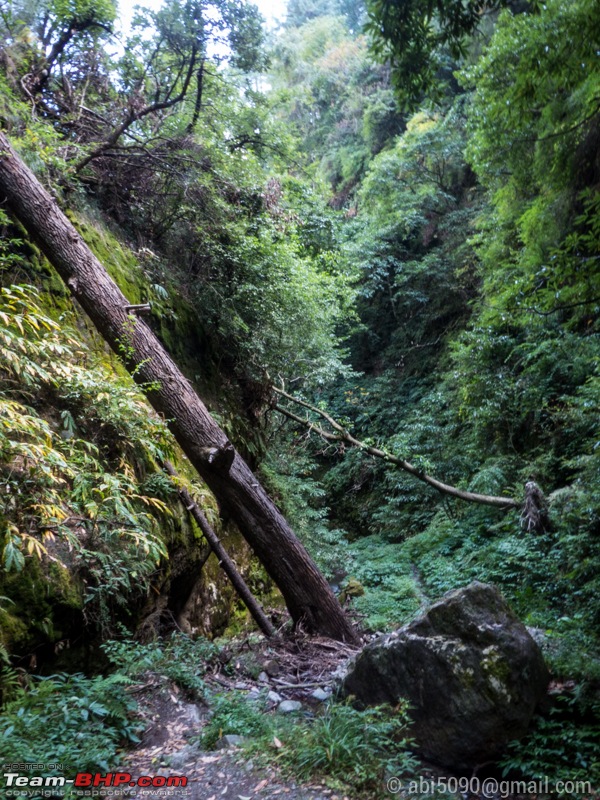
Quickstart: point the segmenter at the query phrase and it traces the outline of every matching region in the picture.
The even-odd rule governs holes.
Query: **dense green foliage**
[[[600,776],[600,770],[597,753],[598,731],[597,725],[582,720],[576,699],[568,697],[560,700],[547,717],[538,717],[524,741],[512,743],[507,754],[502,761],[505,775],[516,770],[523,775],[543,775],[553,782],[561,780],[566,773],[571,780],[589,780],[592,786],[596,786]]]
[[[121,675],[106,677],[88,678],[81,674],[59,674],[37,679],[26,691],[22,690],[4,707],[0,725],[0,754],[5,764],[13,764],[16,754],[26,764],[56,764],[56,769],[43,769],[42,776],[72,774],[82,771],[107,772],[114,761],[118,747],[127,743],[137,742],[141,726],[131,718],[136,704],[125,691],[129,681]]]
[[[596,775],[590,744],[596,722],[600,609],[599,280],[600,224],[600,12],[596,0],[513,2],[290,0],[286,23],[267,54],[256,10],[248,3],[169,3],[160,12],[140,12],[118,55],[109,48],[113,3],[12,3],[1,19],[0,120],[28,163],[71,213],[133,302],[152,301],[151,324],[202,388],[227,432],[259,468],[273,495],[341,595],[370,631],[401,624],[442,593],[476,579],[497,584],[526,623],[537,628],[555,678],[572,681],[550,716],[541,717],[521,751],[512,747],[503,764],[525,774]],[[67,608],[106,637],[133,596],[142,602],[156,573],[166,568],[176,504],[158,462],[176,448],[117,363],[96,344],[35,247],[3,212],[0,251],[0,473],[4,490],[0,512],[3,559],[0,659],[28,640],[24,626],[56,643]],[[282,386],[326,412],[361,441],[399,455],[449,484],[472,491],[521,499],[525,482],[535,479],[548,499],[544,529],[528,530],[518,513],[449,499],[395,467],[285,420],[273,408],[273,386]],[[381,768],[359,755],[377,751],[389,723],[372,712],[373,741],[363,737],[365,716],[334,705],[302,731],[293,767],[303,775],[357,765],[356,784]],[[165,671],[192,694],[203,694],[202,671],[180,665],[209,657],[188,640],[159,647],[111,645],[117,668],[131,675],[131,651],[148,670]],[[285,739],[250,706],[218,698],[206,736],[211,741],[224,731]],[[20,591],[30,605],[39,577],[52,577],[55,605],[37,600],[26,624],[16,598]],[[76,582],[60,579],[67,565]]]
[[[362,373],[307,392],[361,438],[405,457],[448,482],[481,492],[519,496],[524,481],[532,475],[549,495],[552,526],[539,538],[523,536],[517,515],[456,504],[440,506],[437,496],[411,478],[360,453],[342,453],[314,442],[313,498],[330,509],[330,518],[354,537],[361,559],[350,568],[368,585],[368,534],[379,537],[375,553],[389,541],[389,562],[407,567],[388,570],[387,581],[407,580],[406,597],[433,597],[473,576],[499,583],[531,622],[554,631],[557,617],[585,619],[591,633],[596,623],[597,525],[597,279],[597,161],[598,113],[596,36],[576,36],[585,24],[593,34],[600,20],[589,2],[553,3],[526,13],[502,12],[485,49],[470,54],[459,79],[470,91],[407,120],[402,134],[390,133],[379,150],[356,167],[336,237],[357,278],[360,323],[349,341],[351,365]],[[315,169],[338,190],[320,154],[327,148],[305,127]],[[302,30],[340,31],[341,20],[324,17],[305,23]],[[351,120],[334,87],[329,105],[347,124]],[[351,52],[352,35],[337,32],[334,52]],[[348,57],[343,65],[351,73],[359,68]],[[317,68],[331,58],[327,49],[316,63]],[[395,620],[400,622],[405,612],[401,603]],[[369,592],[357,602],[369,606]]]
[[[369,708],[361,713],[349,705],[331,704],[325,711],[303,730],[295,732],[293,748],[287,748],[282,755],[282,761],[303,779],[318,775],[326,775],[343,782],[364,793],[378,790],[385,774],[400,775],[415,767],[416,761],[407,750],[411,741],[408,736],[408,719],[406,708],[398,707],[393,710],[382,707]]]
[[[315,553],[343,589],[343,573],[359,580],[366,592],[351,602],[374,630],[403,622],[432,599],[475,578],[498,584],[526,623],[544,631],[546,655],[556,676],[578,680],[578,692],[567,713],[541,720],[524,749],[515,748],[505,763],[524,773],[575,774],[584,764],[594,776],[588,741],[595,723],[594,698],[598,659],[599,490],[598,451],[598,236],[599,184],[598,5],[584,0],[572,3],[518,4],[485,20],[477,37],[470,39],[477,4],[459,5],[469,15],[444,28],[441,21],[457,4],[370,4],[372,34],[385,8],[396,16],[377,52],[407,55],[406,35],[423,58],[395,62],[400,99],[414,101],[434,81],[437,101],[400,120],[401,131],[388,130],[370,156],[359,138],[342,86],[321,81],[319,101],[329,133],[318,138],[320,114],[302,124],[309,169],[330,184],[333,204],[342,206],[335,236],[356,277],[359,323],[348,341],[349,363],[358,372],[327,386],[304,385],[304,397],[330,413],[356,437],[409,460],[448,483],[479,492],[520,497],[526,480],[536,479],[548,498],[549,522],[541,534],[525,533],[517,512],[500,512],[441,498],[413,478],[366,455],[307,435],[301,427],[269,454],[279,473],[278,491],[306,498],[304,508],[288,500],[287,509],[298,526],[320,531]],[[321,51],[310,62],[317,77],[334,53],[347,55],[338,69],[348,87],[361,80],[360,65],[349,57],[361,43],[343,27],[343,19],[323,16],[285,33],[286,41],[310,41],[311,31],[320,30]],[[338,174],[330,172],[329,143],[343,131],[354,131],[343,157],[345,194],[340,195]],[[295,91],[288,115],[295,124],[300,94]],[[447,68],[450,56],[461,69],[454,80]],[[424,24],[401,26],[420,14]],[[560,729],[564,732],[558,760],[555,756]]]
[[[291,772],[300,779],[324,779],[345,791],[360,791],[362,797],[376,797],[385,774],[402,774],[416,766],[416,760],[408,751],[411,741],[407,735],[407,709],[401,705],[393,710],[380,707],[359,711],[347,704],[331,702],[311,719],[294,720],[275,714],[266,714],[259,706],[262,701],[253,702],[231,693],[213,697],[211,718],[203,729],[202,742],[204,746],[213,747],[221,736],[232,734],[249,738],[244,745],[248,753],[276,762],[284,771]]]
[[[114,607],[127,605],[135,591],[144,591],[147,579],[167,552],[158,534],[159,516],[169,511],[161,497],[144,494],[142,475],[152,470],[153,459],[161,458],[166,444],[166,429],[161,420],[149,416],[144,400],[128,379],[119,381],[110,374],[99,358],[83,367],[83,344],[76,331],[67,329],[41,313],[37,293],[30,287],[2,288],[0,303],[0,347],[3,355],[0,444],[6,501],[3,511],[3,562],[7,571],[23,571],[28,556],[36,555],[59,572],[76,569],[80,587],[71,589],[76,598],[79,588],[87,620],[109,630]]]
[[[2,717],[0,721],[0,756],[5,763],[14,763],[16,754],[24,763],[48,765],[55,764],[54,770],[44,765],[41,772],[32,770],[29,775],[73,775],[79,772],[109,772],[114,765],[119,748],[138,742],[144,724],[136,713],[137,703],[128,690],[138,681],[151,677],[181,689],[190,700],[202,700],[205,696],[204,673],[218,650],[213,644],[201,638],[194,640],[181,634],[174,634],[162,644],[157,642],[142,644],[125,635],[122,639],[107,641],[102,647],[115,671],[110,676],[89,678],[79,673],[69,675],[62,673],[42,678],[31,678],[29,686],[22,688],[18,673],[7,669],[0,677],[0,701],[2,705]]]
[[[122,638],[105,642],[102,647],[112,666],[121,674],[132,680],[139,679],[148,673],[154,674],[168,679],[185,692],[190,699],[201,700],[205,698],[205,685],[203,677],[211,662],[218,652],[218,648],[211,642],[201,638],[193,639],[178,632],[172,634],[162,642],[155,641],[144,644],[134,640],[126,632]]]
[[[438,98],[445,88],[445,81],[451,78],[457,60],[465,51],[469,34],[473,34],[482,23],[482,17],[505,5],[519,6],[509,0],[400,0],[367,0],[368,20],[366,28],[370,35],[372,52],[381,60],[390,61],[399,96],[404,105],[413,106],[419,102],[432,97]]]

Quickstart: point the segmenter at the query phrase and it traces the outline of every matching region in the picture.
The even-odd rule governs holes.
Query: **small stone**
[[[247,696],[247,700],[253,702],[255,702],[259,700],[261,695],[261,691],[257,688],[253,688],[248,692]]]
[[[171,769],[180,770],[185,766],[185,764],[193,760],[197,760],[200,751],[196,745],[189,745],[174,753],[169,758],[169,765]]]
[[[280,667],[278,663],[274,660],[268,660],[263,663],[263,668],[266,673],[271,677],[277,677],[280,673]]]
[[[183,715],[186,719],[186,721],[193,725],[198,725],[201,723],[202,719],[200,712],[196,704],[190,704],[186,703],[183,707]]]
[[[328,691],[321,688],[317,688],[311,693],[311,697],[320,702],[324,702],[328,700],[331,695],[331,691]]]
[[[298,701],[288,700],[283,700],[279,705],[277,709],[278,713],[284,714],[296,712],[302,710],[302,703]]]
[[[258,679],[260,682],[267,683],[269,682],[269,678],[268,674],[264,671],[263,671],[258,675]]]
[[[237,747],[241,746],[246,739],[246,737],[234,734],[226,734],[219,739],[216,743],[215,747],[218,749],[226,749],[232,747]]]
[[[283,699],[277,692],[271,690],[271,691],[268,692],[267,698],[267,702],[275,705],[281,703]]]

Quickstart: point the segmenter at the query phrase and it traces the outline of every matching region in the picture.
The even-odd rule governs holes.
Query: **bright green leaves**
[[[135,572],[137,585],[141,587],[167,553],[159,534],[159,523],[168,510],[163,500],[143,490],[135,470],[156,469],[151,459],[164,457],[168,437],[165,424],[148,413],[148,406],[128,379],[118,379],[99,364],[91,367],[89,348],[85,351],[77,333],[67,331],[41,312],[36,291],[30,287],[14,286],[0,291],[0,473],[3,491],[0,540],[4,568],[9,571],[22,570],[31,558],[60,564],[68,553],[69,564],[86,583],[86,615],[101,626],[110,626],[110,608],[134,591],[130,572]]]
[[[0,357],[4,369],[26,384],[34,385],[39,381],[51,382],[51,372],[55,377],[67,369],[64,359],[72,356],[71,346],[73,342],[68,335],[58,335],[59,325],[42,313],[37,302],[37,294],[33,287],[21,286],[10,286],[0,291]]]
[[[532,314],[575,327],[594,316],[600,291],[594,276],[598,242],[597,209],[597,138],[600,121],[600,92],[597,79],[600,67],[600,14],[597,4],[588,0],[565,3],[550,0],[535,12],[514,16],[503,12],[489,46],[477,65],[464,73],[463,80],[474,88],[469,115],[469,141],[467,153],[480,179],[493,193],[493,206],[481,222],[480,252],[486,265],[485,278],[489,292],[494,294],[493,308],[500,314],[519,312],[513,323],[527,325]]]
[[[390,347],[390,358],[406,365],[415,358],[421,361],[433,352],[454,320],[467,311],[461,294],[472,281],[470,266],[463,253],[464,242],[471,233],[476,195],[466,189],[464,182],[466,171],[463,155],[465,122],[461,101],[445,116],[420,113],[408,121],[405,133],[374,158],[358,194],[358,213],[347,229],[349,234],[348,251],[353,261],[361,267],[362,276],[360,294],[365,300],[361,307],[362,318],[369,326],[372,345],[365,336],[363,340],[367,348],[354,363],[369,370],[368,362]]]
[[[592,156],[587,150],[593,143],[586,142],[600,108],[600,91],[598,87],[598,73],[600,69],[600,13],[594,0],[577,0],[567,3],[556,0],[548,0],[537,12],[512,16],[508,11],[502,14],[489,47],[476,66],[466,71],[463,80],[475,89],[470,117],[471,136],[469,154],[482,180],[493,187],[504,184],[507,168],[523,193],[533,194],[541,182],[559,191],[576,170],[587,167],[584,161]]]
[[[60,525],[68,515],[62,496],[74,472],[65,455],[57,446],[48,423],[40,418],[34,410],[0,396],[0,468],[5,496],[4,531],[0,531],[0,536],[4,535],[3,562],[7,570],[21,570],[25,563],[25,554],[41,558],[48,553],[46,545],[54,539],[53,529]]]
[[[383,152],[374,159],[362,185],[358,203],[380,231],[393,231],[396,236],[409,235],[423,225],[432,214],[442,214],[456,205],[455,193],[459,188],[461,175],[464,170],[462,152],[464,120],[459,112],[444,118],[420,112],[409,120],[405,133],[396,140],[394,147]]]
[[[22,539],[17,527],[10,525],[5,533],[5,544],[2,553],[2,559],[7,571],[19,571],[24,568],[25,559],[21,549]]]
[[[231,66],[244,72],[260,71],[266,67],[266,57],[263,49],[264,41],[264,32],[262,26],[262,18],[256,6],[250,3],[243,3],[233,0],[228,5],[224,11],[224,18],[229,28],[229,42],[232,53],[230,61]]]
[[[258,380],[264,377],[264,370],[285,380],[310,379],[317,382],[340,371],[341,365],[336,331],[347,319],[353,294],[344,275],[338,273],[334,254],[329,251],[321,251],[312,256],[301,245],[302,230],[297,236],[294,226],[287,224],[286,228],[287,242],[276,229],[267,224],[253,234],[249,231],[235,243],[235,279],[221,288],[214,280],[206,287],[214,292],[212,313],[220,311],[219,332],[223,338],[236,346],[240,367],[246,375]]]
[[[7,761],[14,752],[22,753],[24,759],[36,764],[41,761],[61,765],[60,773],[73,774],[78,770],[107,771],[117,757],[117,749],[124,741],[137,742],[140,729],[139,721],[132,720],[136,704],[126,690],[131,682],[119,674],[106,677],[87,678],[81,674],[68,675],[60,673],[44,678],[37,678],[27,690],[19,686],[13,699],[4,707],[0,731],[0,757]],[[59,769],[45,768],[41,775],[57,774]],[[34,771],[27,774],[31,776],[39,774]]]
[[[475,31],[481,21],[482,14],[505,4],[505,0],[466,0],[372,0],[367,0],[368,19],[366,30],[370,36],[372,53],[382,62],[389,61],[400,101],[408,108],[414,108],[423,98],[424,93],[434,94],[442,85],[438,72],[444,61],[444,50],[456,58],[464,52],[466,37]]]
[[[80,27],[92,21],[102,25],[109,25],[114,21],[116,14],[116,5],[114,0],[50,0],[48,10],[50,14],[55,15],[56,19],[63,24],[69,23]]]

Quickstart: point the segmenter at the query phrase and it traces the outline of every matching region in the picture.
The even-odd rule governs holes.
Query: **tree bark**
[[[39,245],[106,341],[123,360],[134,379],[144,390],[151,404],[165,419],[176,440],[216,497],[222,508],[230,515],[281,592],[294,622],[302,624],[307,631],[355,643],[358,637],[328,584],[282,515],[242,458],[235,450],[189,383],[146,323],[126,310],[129,302],[55,202],[15,152],[5,134],[0,131],[0,197]]]
[[[268,638],[276,635],[276,630],[265,614],[263,609],[255,598],[210,524],[201,510],[193,499],[190,493],[185,487],[175,483],[180,497],[184,503],[188,512],[193,516],[209,545],[219,561],[220,566],[229,578],[238,595],[245,605],[259,627]],[[163,466],[169,475],[176,481],[178,475],[172,464],[167,460]]]

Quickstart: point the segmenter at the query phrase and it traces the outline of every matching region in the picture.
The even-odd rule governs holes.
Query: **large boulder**
[[[472,767],[497,758],[508,742],[519,738],[526,732],[536,706],[545,694],[549,677],[540,649],[495,587],[475,582],[464,588],[450,593],[430,607],[425,614],[408,625],[365,646],[351,665],[342,684],[343,694],[354,696],[361,705],[395,704],[402,698],[408,699],[412,707],[413,733],[418,749],[424,757],[439,764],[459,769]]]

